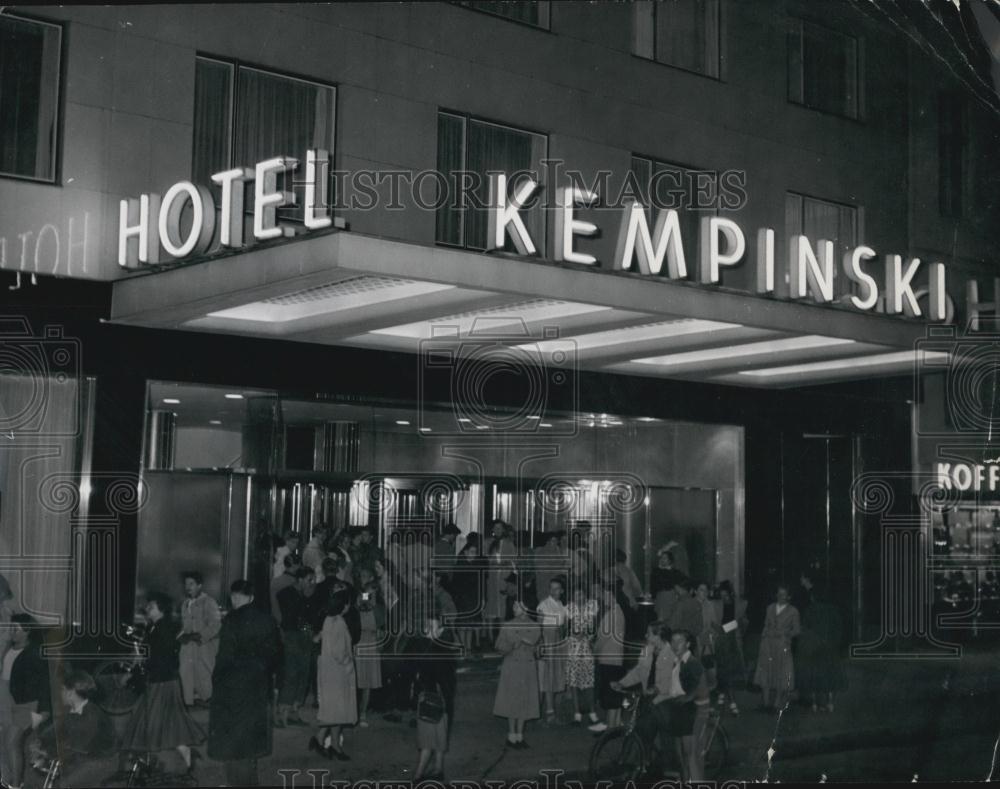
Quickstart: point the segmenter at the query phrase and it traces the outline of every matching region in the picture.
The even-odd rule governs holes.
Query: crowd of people
[[[701,742],[712,702],[739,714],[735,692],[747,688],[746,605],[727,580],[714,585],[690,579],[684,547],[671,542],[661,548],[646,591],[625,556],[585,521],[566,531],[520,536],[498,519],[485,540],[470,532],[458,547],[459,528],[447,523],[438,533],[393,531],[382,550],[369,528],[316,529],[305,544],[294,531],[274,541],[270,589],[256,589],[245,579],[231,585],[227,614],[204,590],[200,572],[186,571],[179,580],[184,596],[179,605],[158,590],[145,594],[145,691],[116,743],[106,716],[94,703],[94,681],[86,672],[70,671],[62,680],[62,706],[52,726],[47,667],[38,655],[39,629],[27,614],[12,613],[10,588],[0,584],[0,615],[14,625],[5,631],[0,690],[0,767],[5,785],[21,786],[26,760],[40,766],[56,740],[71,762],[110,751],[135,753],[176,752],[181,771],[193,776],[202,744],[210,758],[224,762],[228,785],[251,785],[257,782],[256,760],[270,753],[274,728],[302,727],[310,750],[328,760],[349,761],[344,730],[367,728],[373,708],[391,723],[409,722],[417,731],[416,777],[442,777],[455,710],[457,662],[495,654],[502,658],[492,714],[507,720],[506,748],[527,749],[526,723],[579,726],[597,734],[620,724],[625,689],[638,686],[644,698],[640,729],[645,737],[672,743],[684,779],[704,780]],[[794,605],[788,585],[779,586],[765,614],[753,681],[763,691],[762,709],[784,709],[794,689],[815,710],[831,710],[843,680],[838,663],[841,625],[838,609],[821,599],[811,573],[802,573]],[[191,714],[200,707],[208,710],[207,729]],[[573,713],[560,714],[561,699]]]

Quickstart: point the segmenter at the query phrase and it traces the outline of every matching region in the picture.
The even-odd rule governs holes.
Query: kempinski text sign
[[[257,163],[253,168],[232,168],[210,176],[219,189],[219,207],[208,188],[184,180],[175,184],[162,196],[152,193],[119,203],[118,264],[123,267],[161,264],[161,248],[172,261],[206,253],[215,240],[225,249],[243,248],[246,189],[253,183],[252,234],[257,241],[294,236],[296,227],[278,220],[278,208],[297,206],[295,193],[278,189],[278,177],[299,169],[297,158],[277,157]],[[672,208],[658,208],[650,228],[647,207],[632,199],[624,203],[617,234],[617,246],[609,269],[695,282],[704,286],[719,285],[723,268],[736,266],[748,258],[755,267],[755,292],[762,295],[775,295],[777,244],[773,228],[757,228],[751,249],[743,229],[732,219],[709,215],[700,219],[697,259],[689,263],[682,236],[678,212]],[[835,267],[857,288],[844,302],[855,309],[943,322],[953,321],[955,306],[946,289],[946,268],[943,263],[887,254],[883,256],[880,279],[863,268],[878,257],[874,249],[860,244],[837,259],[833,240],[818,239],[815,244],[802,234],[788,238],[786,253],[790,298],[820,303],[833,303]],[[505,173],[489,174],[487,250],[501,250],[510,243],[520,256],[538,256],[539,252],[521,214],[543,187],[537,180],[525,176],[510,188]],[[577,216],[578,209],[598,205],[598,192],[572,185],[555,190],[555,261],[600,267],[597,258],[576,248],[579,239],[599,235],[598,226]],[[308,232],[334,225],[329,206],[328,152],[310,149],[306,156],[301,226]],[[994,305],[979,302],[976,282],[969,282],[965,307],[971,319]],[[919,271],[926,272],[926,286],[915,286]]]

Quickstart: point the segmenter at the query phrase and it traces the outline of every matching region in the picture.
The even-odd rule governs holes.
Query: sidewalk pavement
[[[756,711],[760,695],[746,690],[737,694],[741,715],[724,714],[723,721],[730,740],[729,758],[719,779],[760,780],[769,776],[766,753],[773,746],[775,762],[811,755],[934,741],[966,733],[995,732],[1000,655],[995,649],[967,650],[960,660],[853,660],[846,665],[847,689],[837,697],[834,712],[812,713],[808,707],[792,703],[782,716]],[[595,738],[584,726],[571,726],[572,708],[569,698],[562,698],[559,723],[529,722],[524,735],[530,749],[514,751],[505,748],[506,720],[491,715],[499,671],[498,659],[464,661],[460,669],[455,721],[445,767],[447,779],[471,781],[533,779],[545,786],[544,770],[563,770],[567,779],[586,779],[587,760]],[[352,761],[331,763],[306,748],[312,729],[291,727],[274,731],[273,754],[259,762],[261,785],[312,787],[347,781],[406,781],[412,777],[417,755],[415,730],[404,723],[387,723],[379,714],[369,713],[370,727],[346,730],[344,747]],[[198,781],[201,786],[220,786],[223,780],[222,765],[205,759],[198,767]],[[207,711],[195,710],[195,716],[207,729]]]

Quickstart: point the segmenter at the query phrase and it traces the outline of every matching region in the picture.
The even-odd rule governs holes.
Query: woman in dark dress
[[[148,622],[143,642],[149,653],[144,665],[146,676],[146,689],[133,712],[122,739],[123,750],[139,752],[156,752],[176,749],[182,756],[189,772],[192,768],[192,746],[202,743],[206,737],[204,731],[189,715],[184,704],[179,675],[180,625],[172,618],[172,603],[168,595],[153,593],[148,596],[145,610]]]
[[[418,696],[422,693],[439,693],[444,702],[445,713],[437,722],[417,719],[417,737],[419,757],[414,780],[425,778],[444,781],[444,756],[448,748],[448,736],[454,716],[454,706],[456,690],[456,660],[460,647],[443,638],[445,632],[440,613],[434,613],[425,621],[423,637],[412,641],[411,648],[415,656],[415,691]],[[430,772],[426,771],[433,760]]]
[[[829,713],[834,711],[834,694],[843,689],[844,680],[840,653],[843,630],[841,613],[838,608],[822,599],[817,593],[812,576],[807,572],[801,574],[800,582],[804,591],[801,609],[801,629],[796,660],[797,668],[797,684],[801,700],[810,702],[813,713],[824,707]]]
[[[474,646],[478,647],[482,621],[483,583],[484,570],[488,567],[488,563],[481,555],[480,538],[477,533],[470,533],[463,548],[458,554],[452,580],[453,598],[460,618],[455,627],[465,655],[471,655]]]

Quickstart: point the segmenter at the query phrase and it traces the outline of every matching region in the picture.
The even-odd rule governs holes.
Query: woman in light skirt
[[[536,649],[541,639],[541,628],[528,617],[525,605],[519,600],[514,602],[514,618],[502,625],[496,643],[496,649],[504,656],[494,706],[493,715],[508,718],[509,728],[506,746],[515,749],[523,749],[528,747],[523,738],[525,721],[539,718],[539,697]]]
[[[776,602],[768,606],[759,651],[754,683],[763,689],[763,710],[783,710],[795,685],[795,679],[791,640],[801,634],[799,612],[789,601],[789,592],[787,586],[781,584],[776,591]]]
[[[357,684],[351,638],[344,616],[351,604],[346,589],[332,594],[321,632],[315,638],[321,645],[317,668],[317,679],[319,702],[317,717],[318,734],[310,740],[309,748],[331,758],[346,762],[349,758],[341,746],[341,732],[343,726],[356,724],[357,720]]]

